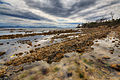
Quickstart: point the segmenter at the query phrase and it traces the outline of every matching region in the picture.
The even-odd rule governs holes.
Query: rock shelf
[[[74,33],[77,31],[67,31],[72,34],[65,34],[59,35],[60,32],[61,33],[66,33],[65,31],[55,32],[50,32],[49,34],[59,34],[53,37],[52,38],[53,40],[61,38],[66,40],[59,43],[57,43],[50,45],[45,46],[40,48],[36,48],[35,50],[31,50],[30,53],[27,54],[23,56],[19,56],[23,54],[21,54],[17,57],[8,61],[6,61],[3,65],[6,67],[1,68],[0,73],[1,71],[0,76],[8,75],[11,79],[16,80],[16,79],[21,80],[27,80],[31,79],[38,80],[54,80],[52,79],[59,80],[106,80],[118,80],[120,79],[119,74],[120,69],[120,65],[116,59],[115,60],[116,57],[119,58],[119,53],[118,55],[119,50],[119,46],[120,42],[119,43],[120,35],[120,27],[115,28],[115,29],[103,27],[99,28],[89,28],[81,29],[82,33]],[[69,36],[73,36],[72,38],[68,38]],[[51,75],[49,74],[53,74],[53,76]],[[30,75],[29,77],[27,76]],[[89,78],[88,76],[89,74]]]

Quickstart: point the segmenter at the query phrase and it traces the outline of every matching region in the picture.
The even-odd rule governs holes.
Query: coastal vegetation
[[[107,20],[105,19],[100,19],[98,22],[98,20],[94,22],[84,23],[80,26],[79,24],[77,27],[78,28],[93,28],[103,26],[110,27],[114,28],[119,26],[120,24],[120,18],[118,19]]]

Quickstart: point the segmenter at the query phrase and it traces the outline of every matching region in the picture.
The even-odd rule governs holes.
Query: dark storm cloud
[[[29,7],[35,8],[43,11],[50,14],[61,17],[67,17],[71,15],[76,13],[77,12],[85,9],[95,4],[96,0],[82,0],[78,2],[71,6],[72,7],[68,9],[61,5],[63,4],[59,1],[61,0],[50,0],[51,4],[48,4],[53,6],[54,7],[49,7],[48,5],[48,8],[46,4],[44,7],[40,5],[42,4],[38,1],[37,2],[33,0],[24,0]]]
[[[100,11],[102,11],[102,10],[105,11],[105,8],[106,10],[111,7],[112,5],[117,5],[117,4],[120,4],[120,0],[115,0],[115,1],[112,1],[104,5],[101,5],[102,6],[96,7],[95,9],[92,9],[93,10],[87,11],[87,12],[80,13],[77,17],[79,17],[79,16],[86,16],[90,14],[95,14],[94,16],[90,16],[90,17],[85,18],[86,20],[96,20],[96,19],[99,19],[103,17],[105,17],[109,15],[110,12],[107,13],[101,14],[100,15],[95,14],[96,13]],[[107,18],[110,18],[110,17],[107,17]],[[101,9],[103,9],[101,10]],[[107,9],[106,8],[107,8]],[[74,18],[74,17],[73,18]]]
[[[107,15],[101,15],[99,16],[94,16],[86,18],[88,20],[95,20],[103,18],[103,17]]]
[[[0,8],[0,14],[3,15],[14,17],[23,18],[24,19],[37,20],[45,20],[50,21],[50,20],[39,16],[32,13],[33,12],[25,11],[15,11],[8,8],[9,9],[5,8],[3,11],[3,8]]]
[[[0,4],[4,4],[9,5],[11,6],[12,5],[6,2],[4,2],[0,0]]]
[[[1,9],[6,10],[11,10],[9,9],[4,7],[0,7],[0,11]]]
[[[17,21],[22,21],[24,20],[16,19],[12,19],[10,20]]]
[[[115,0],[117,1],[113,1],[105,5],[99,7],[96,9],[101,9],[107,7],[120,3],[120,0]]]
[[[49,26],[51,24],[57,25],[59,26],[64,24],[65,25],[70,25],[85,22],[92,21],[96,21],[94,20],[99,19],[103,17],[103,16],[106,18],[111,17],[109,13],[112,12],[115,14],[114,17],[115,19],[120,17],[120,9],[119,11],[120,4],[120,0],[0,0],[0,22],[4,22],[8,23],[11,22],[19,24],[38,25],[42,25],[41,23],[47,23],[43,25],[48,25]],[[36,24],[37,23],[39,24]],[[58,24],[59,23],[61,24]]]
[[[80,23],[63,23],[66,24],[82,24]]]

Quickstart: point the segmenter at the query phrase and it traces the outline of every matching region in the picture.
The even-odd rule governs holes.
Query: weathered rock
[[[120,64],[112,64],[110,67],[118,71],[120,71]]]
[[[6,52],[0,52],[0,56],[4,55]]]
[[[3,43],[0,43],[0,45],[3,45]]]
[[[102,59],[110,59],[110,57],[109,56],[106,56],[102,57]]]
[[[109,30],[105,29],[107,30],[97,29],[93,29],[89,30],[85,30],[87,31],[86,34],[88,34],[81,37],[74,38],[74,39],[59,43],[54,44],[50,46],[43,47],[38,49],[35,49],[35,51],[31,50],[30,53],[32,54],[28,54],[20,58],[16,58],[5,63],[10,65],[11,64],[19,65],[25,63],[32,62],[40,60],[44,60],[44,59],[48,61],[46,62],[50,62],[50,63],[54,61],[59,61],[62,57],[63,59],[63,55],[60,54],[59,56],[58,53],[60,53],[64,54],[68,52],[78,51],[79,53],[84,52],[85,49],[92,46],[90,45],[93,45],[93,40],[97,38],[101,38],[106,37],[109,32]]]
[[[21,56],[25,53],[17,53],[19,54],[14,54],[17,56]]]

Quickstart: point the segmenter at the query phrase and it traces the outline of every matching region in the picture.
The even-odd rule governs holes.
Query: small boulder
[[[102,57],[102,59],[110,59],[110,57],[109,56],[106,56]]]

